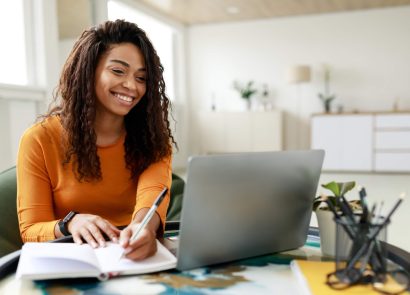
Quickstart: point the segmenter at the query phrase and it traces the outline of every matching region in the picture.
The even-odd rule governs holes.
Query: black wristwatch
[[[74,211],[70,211],[64,218],[65,219],[60,220],[58,223],[59,228],[61,232],[64,236],[68,236],[72,234],[68,231],[68,222],[78,213]]]

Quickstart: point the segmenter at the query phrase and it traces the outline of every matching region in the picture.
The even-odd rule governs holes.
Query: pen
[[[379,208],[378,209],[378,214],[376,216],[376,223],[380,221],[381,223],[382,219],[383,219],[381,214],[383,206],[384,206],[384,201],[381,201],[381,204]]]
[[[136,240],[136,239],[141,231],[145,228],[148,223],[152,218],[153,217],[156,210],[159,206],[164,198],[169,188],[165,187],[160,193],[157,198],[154,202],[152,206],[147,213],[144,218],[139,225],[137,229],[133,234],[130,239],[130,243],[131,243]],[[120,258],[121,260],[124,256],[124,252],[123,252]]]
[[[327,204],[329,208],[332,212],[334,215],[335,221],[337,220],[341,220],[341,218],[333,204],[326,195],[322,195],[322,200],[324,200]],[[344,229],[350,238],[353,240],[354,236],[354,233],[352,233],[352,230],[348,224],[343,222],[340,222],[340,224]]]
[[[384,219],[382,223],[378,226],[377,226],[375,231],[370,235],[369,234],[369,239],[372,239],[376,237],[379,233],[390,221],[390,219],[393,214],[397,209],[402,202],[406,194],[402,193],[399,198],[396,202],[393,207]]]
[[[377,204],[373,203],[370,213],[368,216],[367,222],[370,224],[371,224],[373,219],[375,216],[376,205]]]
[[[339,215],[337,211],[336,210],[336,209],[333,204],[328,198],[327,196],[323,195],[321,195],[322,200],[323,200],[327,203],[328,207],[333,213],[335,218],[338,219],[339,219]]]
[[[403,200],[405,196],[405,195],[406,194],[402,193],[399,198],[396,202],[393,207],[387,215],[382,226],[388,223],[390,218],[391,218],[392,215],[397,209]]]
[[[349,204],[343,194],[339,197],[336,197],[336,199],[341,210],[346,217],[346,218],[350,220],[351,224],[352,225],[356,224],[355,217],[354,219],[354,214]]]
[[[364,187],[360,187],[362,188],[359,191],[360,201],[362,209],[362,213],[360,221],[361,223],[365,223],[368,219],[368,213],[369,215],[368,207],[367,203],[365,197],[366,199],[366,191]]]
[[[370,243],[371,242],[378,238],[377,237],[377,236],[384,227],[388,224],[390,219],[393,214],[397,209],[402,202],[405,196],[404,192],[396,202],[384,220],[383,223],[377,226],[375,231],[372,232],[367,235],[367,239]],[[363,243],[361,247],[356,253],[352,259],[349,262],[345,270],[346,271],[347,271],[353,268],[355,264],[360,258],[364,253],[370,245],[366,244],[368,243]]]

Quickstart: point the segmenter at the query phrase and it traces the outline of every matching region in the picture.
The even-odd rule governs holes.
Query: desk
[[[212,291],[233,294],[300,294],[289,266],[289,262],[296,257],[315,259],[320,259],[320,248],[306,246],[301,249],[275,255],[269,255],[248,259],[233,263],[219,266],[202,268],[184,272],[170,271],[149,275],[120,277],[111,279],[105,282],[100,282],[94,279],[68,280],[61,280],[54,283],[47,282],[33,283],[29,281],[16,280],[13,275],[4,279],[0,284],[0,294],[32,294],[33,290],[38,289],[43,294],[78,294],[188,294],[204,294]]]
[[[303,294],[300,285],[290,269],[289,264],[292,259],[327,260],[321,256],[320,248],[313,244],[307,244],[302,248],[281,253],[256,257],[221,265],[196,269],[191,271],[179,272],[174,270],[153,274],[138,276],[118,277],[102,282],[92,279],[68,280],[61,280],[53,282],[33,282],[16,280],[13,274],[0,281],[0,294],[124,294],[206,294],[210,293],[221,294]],[[398,259],[404,259],[403,261],[409,263],[408,257],[409,253],[405,252],[401,253],[395,252]]]

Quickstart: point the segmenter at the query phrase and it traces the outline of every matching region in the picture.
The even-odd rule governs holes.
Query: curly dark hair
[[[96,114],[96,107],[95,74],[97,65],[102,55],[115,44],[126,43],[132,43],[140,49],[145,60],[146,76],[146,93],[139,102],[124,118],[126,134],[124,146],[126,166],[131,172],[131,178],[136,179],[151,164],[171,155],[172,151],[172,144],[177,146],[171,131],[168,117],[171,106],[170,100],[165,93],[165,83],[163,77],[163,67],[155,49],[144,31],[135,24],[122,20],[108,21],[84,31],[75,44],[64,66],[54,97],[55,106],[44,117],[59,115],[64,129],[63,144],[65,151],[64,165],[73,160],[73,169],[78,181],[90,181],[101,180],[102,177],[96,142],[97,137],[93,126]]]

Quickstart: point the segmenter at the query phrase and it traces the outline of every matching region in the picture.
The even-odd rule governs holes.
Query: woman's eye
[[[140,82],[145,82],[146,80],[146,78],[144,77],[136,77],[136,80]]]
[[[116,74],[122,74],[125,72],[123,70],[119,69],[112,69],[112,73],[113,72]]]

